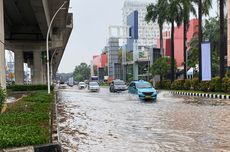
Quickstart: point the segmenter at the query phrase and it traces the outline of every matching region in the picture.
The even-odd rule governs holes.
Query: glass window
[[[137,83],[137,88],[152,88],[151,84],[149,83]]]

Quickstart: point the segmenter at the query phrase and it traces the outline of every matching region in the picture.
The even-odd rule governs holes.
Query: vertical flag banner
[[[201,51],[202,59],[202,81],[211,81],[212,76],[211,73],[211,45],[208,41],[208,43],[202,43],[202,53]]]

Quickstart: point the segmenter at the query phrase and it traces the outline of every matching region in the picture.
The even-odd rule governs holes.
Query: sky
[[[111,25],[122,25],[122,7],[125,0],[71,0],[70,8],[70,12],[73,12],[74,16],[73,20],[74,24],[73,30],[68,43],[61,62],[58,71],[60,73],[64,73],[73,72],[76,65],[78,65],[82,62],[86,62],[88,65],[91,62],[93,55],[97,55],[101,53],[102,50],[106,44],[106,40],[108,35],[108,27]],[[214,8],[211,12],[212,16],[216,14],[216,4],[214,4],[213,7]],[[144,0],[147,1],[152,1],[150,0]],[[145,1],[141,0],[139,1]]]

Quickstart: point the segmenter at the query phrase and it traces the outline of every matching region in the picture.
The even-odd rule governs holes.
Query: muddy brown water
[[[215,100],[186,97],[173,96],[165,92],[159,93],[157,103],[151,103],[141,102],[137,97],[126,92],[120,93],[110,93],[107,88],[102,88],[99,93],[91,93],[86,90],[79,90],[75,87],[58,91],[59,99],[58,105],[59,115],[60,137],[64,151],[77,152],[155,152],[175,151],[188,152],[192,151],[197,152],[221,152],[230,151],[230,107],[227,100],[217,101],[219,104],[214,104]]]

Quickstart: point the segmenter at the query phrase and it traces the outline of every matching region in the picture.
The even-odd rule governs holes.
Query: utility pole
[[[199,0],[198,8],[199,20],[199,81],[202,81],[202,54],[201,54],[202,52],[201,48],[202,42],[202,38],[203,40],[202,35],[202,0]]]
[[[220,60],[219,64],[220,63],[219,67],[220,71],[220,78],[223,78],[225,74],[225,57],[224,59],[225,55],[225,47],[226,43],[225,45],[224,34],[224,0],[219,0],[220,8],[219,6],[220,16],[220,39],[219,52]]]

